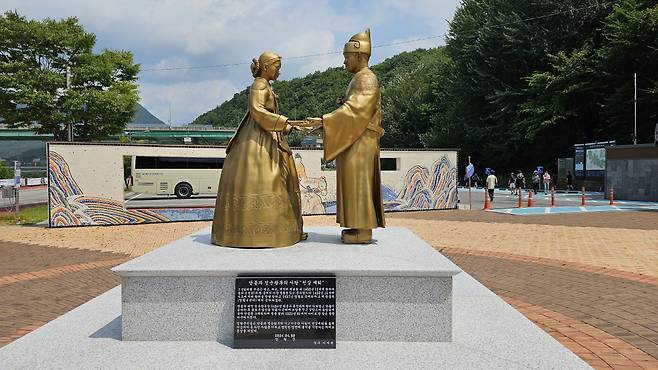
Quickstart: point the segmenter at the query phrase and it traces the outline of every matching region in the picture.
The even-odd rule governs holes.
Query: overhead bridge
[[[158,129],[149,128],[128,128],[124,130],[123,136],[128,138],[132,141],[138,142],[141,141],[152,143],[178,143],[201,144],[218,144],[227,143],[234,135],[237,129],[233,128],[209,128],[203,127],[195,128],[191,128],[187,127],[157,128]],[[20,129],[0,128],[0,141],[14,141],[19,140],[42,141],[54,141],[54,136],[51,134],[40,134],[28,129]],[[112,141],[120,141],[122,135],[114,135],[106,139]]]
[[[170,129],[151,129],[133,128],[125,130],[125,135],[134,141],[162,142],[189,143],[201,144],[206,143],[227,143],[234,135],[237,129],[231,128],[199,128],[173,127]]]
[[[54,135],[50,134],[38,134],[31,130],[27,129],[12,129],[0,128],[0,140],[5,141],[29,140],[34,141],[50,141],[54,140]]]

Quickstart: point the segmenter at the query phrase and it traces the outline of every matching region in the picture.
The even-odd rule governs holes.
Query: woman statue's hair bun
[[[253,77],[257,77],[260,69],[259,61],[258,60],[254,58],[253,60],[252,58],[251,69],[252,75]]]

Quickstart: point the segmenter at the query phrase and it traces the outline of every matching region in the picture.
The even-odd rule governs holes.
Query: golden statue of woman
[[[230,247],[280,247],[292,245],[307,237],[302,228],[301,203],[299,181],[294,160],[285,136],[296,128],[290,124],[287,117],[279,114],[277,97],[269,83],[279,77],[281,65],[281,56],[271,52],[264,52],[257,60],[253,59],[251,67],[252,74],[255,78],[249,90],[248,109],[235,135],[226,147],[226,156],[219,184],[212,229],[212,244]]]
[[[309,118],[307,126],[322,126],[323,130],[324,162],[336,160],[337,192],[337,223],[346,228],[342,233],[342,242],[349,244],[372,242],[372,229],[385,226],[383,203],[381,191],[381,181],[379,153],[380,138],[384,132],[381,126],[381,99],[379,83],[377,77],[368,67],[371,50],[370,29],[351,37],[344,47],[344,63],[346,70],[354,75],[348,86],[347,92],[339,108],[319,118]]]

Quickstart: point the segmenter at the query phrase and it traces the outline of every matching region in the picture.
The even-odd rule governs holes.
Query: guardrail
[[[32,186],[47,185],[48,181],[49,180],[45,177],[43,178],[21,178],[21,186]],[[0,179],[0,186],[9,186],[13,187],[15,183],[13,179]]]

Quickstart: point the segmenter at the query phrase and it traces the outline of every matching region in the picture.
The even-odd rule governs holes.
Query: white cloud
[[[86,30],[97,35],[97,49],[116,49],[131,50],[143,69],[245,63],[245,65],[224,68],[145,72],[140,73],[140,91],[143,104],[161,119],[168,120],[168,103],[172,101],[173,121],[179,123],[188,122],[220,103],[252,82],[248,63],[267,49],[280,53],[284,58],[282,78],[288,79],[342,65],[342,56],[338,54],[299,59],[284,59],[289,57],[338,51],[349,36],[368,27],[373,28],[373,43],[376,45],[444,33],[447,28],[445,18],[451,18],[459,0],[420,0],[404,2],[396,0],[329,1],[255,0],[115,0],[111,1],[91,0],[3,0],[3,8],[16,10],[31,19],[77,17]],[[442,40],[436,40],[376,49],[372,62],[378,62],[400,51],[441,44]]]
[[[182,82],[167,84],[148,83],[142,82],[139,87],[142,105],[167,124],[169,120],[169,108],[171,103],[171,121],[173,126],[189,123],[200,114],[214,108],[222,102],[232,97],[235,92],[239,90],[236,86],[225,80],[209,80],[197,82]]]

